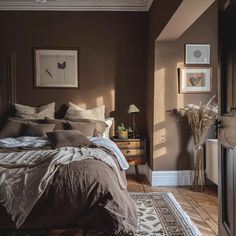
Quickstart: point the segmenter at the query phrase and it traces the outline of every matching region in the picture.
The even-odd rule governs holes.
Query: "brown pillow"
[[[55,126],[54,130],[62,130],[66,129],[66,124],[67,124],[65,120],[57,119],[55,119],[45,118],[45,123],[48,124],[55,124]]]
[[[23,136],[25,131],[26,130],[28,126],[27,122],[21,121],[20,120],[8,119],[7,122],[0,132],[0,138],[9,137],[16,137]]]
[[[55,125],[56,124],[40,124],[32,125],[33,124],[29,125],[27,129],[26,128],[25,136],[46,136],[47,131],[48,132],[50,132],[54,131]]]
[[[79,131],[77,130],[55,130],[57,131],[47,133],[47,135],[52,143],[53,147],[56,148],[64,147],[68,146],[73,147],[91,147],[96,145],[92,143],[92,142]]]
[[[30,120],[18,117],[9,117],[8,119],[19,121],[27,124],[32,123],[38,124],[42,124],[45,123],[44,119],[39,119],[35,120],[37,119],[31,120]]]
[[[95,124],[95,128],[93,136],[98,137],[102,137],[104,132],[105,132],[107,125],[104,121],[99,120],[85,119],[73,119],[75,120],[69,119],[71,121],[76,122],[91,123]]]
[[[81,133],[88,137],[88,136],[91,137],[94,135],[95,127],[96,124],[95,123],[91,123],[77,122],[73,122],[67,121],[67,122],[69,129],[72,129],[80,131]]]

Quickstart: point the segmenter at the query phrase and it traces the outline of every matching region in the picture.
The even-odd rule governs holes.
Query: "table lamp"
[[[135,114],[140,112],[139,108],[134,104],[130,104],[128,108],[128,109],[127,113],[132,115],[132,119],[133,125],[132,129],[133,133],[133,138],[136,138],[136,133],[137,129],[135,119]]]

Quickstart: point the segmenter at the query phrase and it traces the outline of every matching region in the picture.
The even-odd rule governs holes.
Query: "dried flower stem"
[[[218,114],[218,107],[216,103],[214,103],[215,95],[205,105],[199,104],[199,106],[192,104],[187,104],[182,108],[179,109],[179,113],[183,116],[186,116],[189,125],[193,136],[194,144],[193,150],[194,156],[194,177],[192,185],[196,191],[201,191],[204,189],[205,183],[204,161],[203,156],[203,150],[202,146],[206,133],[217,118]]]

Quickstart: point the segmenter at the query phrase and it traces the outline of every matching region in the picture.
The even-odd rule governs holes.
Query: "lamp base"
[[[135,119],[135,114],[132,114],[133,127],[132,130],[133,131],[132,135],[133,133],[132,137],[134,138],[138,138],[140,136],[136,133],[138,133],[137,130]]]

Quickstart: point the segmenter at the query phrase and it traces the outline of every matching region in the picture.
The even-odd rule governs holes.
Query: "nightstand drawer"
[[[123,148],[127,149],[132,148],[130,149],[135,148],[133,149],[138,148],[144,148],[144,142],[142,141],[116,141],[117,146],[121,149],[125,149]]]
[[[129,156],[138,156],[145,155],[145,150],[143,149],[121,149],[121,150],[124,155],[124,156],[128,157]]]
[[[129,164],[129,165],[133,166],[131,165],[141,165],[146,163],[146,161],[144,157],[139,157],[141,156],[137,157],[133,156],[135,157],[126,157],[126,159]]]

